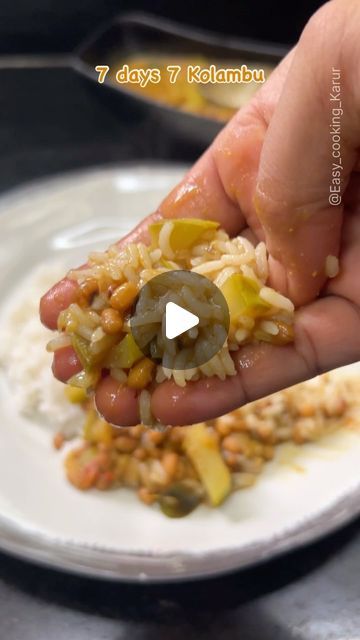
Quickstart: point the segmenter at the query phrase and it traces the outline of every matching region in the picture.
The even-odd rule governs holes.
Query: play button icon
[[[229,310],[225,299],[219,288],[207,278],[195,272],[180,270],[168,270],[150,279],[140,290],[130,322],[131,333],[137,345],[145,356],[166,369],[181,370],[192,369],[204,365],[220,351],[226,342],[229,328]]]
[[[165,333],[167,339],[173,339],[181,335],[187,331],[195,327],[199,324],[199,317],[173,302],[169,302],[166,304],[165,319]]]

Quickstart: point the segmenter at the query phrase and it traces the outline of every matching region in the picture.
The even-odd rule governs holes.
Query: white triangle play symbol
[[[167,339],[173,339],[190,329],[198,325],[199,323],[199,318],[195,315],[173,302],[169,302],[166,304],[165,315],[165,331]]]

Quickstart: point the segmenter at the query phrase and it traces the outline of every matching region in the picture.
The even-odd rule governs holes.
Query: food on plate
[[[227,121],[232,117],[238,108],[249,101],[260,85],[253,81],[246,83],[234,83],[230,85],[236,92],[236,108],[230,103],[220,103],[212,99],[212,93],[208,96],[206,90],[208,84],[203,85],[189,81],[188,68],[195,68],[196,78],[198,74],[197,69],[209,69],[210,62],[203,57],[150,55],[148,56],[134,56],[123,61],[112,65],[112,70],[109,76],[112,82],[117,82],[116,76],[118,70],[122,70],[126,64],[130,72],[136,70],[159,69],[159,81],[149,81],[144,83],[129,81],[124,81],[125,74],[121,73],[120,81],[129,90],[145,97],[178,109],[221,121]],[[216,69],[241,68],[242,62],[231,62],[223,60],[215,63]],[[251,64],[247,62],[247,68],[264,69],[265,78],[270,74],[273,68],[271,65],[261,63]],[[226,87],[227,93],[229,93],[229,85],[215,84],[215,86]],[[179,70],[170,73],[169,66]],[[176,80],[172,81],[174,77],[176,72]]]
[[[41,292],[62,276],[64,264],[44,264],[26,279],[2,319],[1,330],[3,338],[0,356],[12,401],[25,417],[24,428],[33,430],[35,443],[45,442],[44,455],[49,455],[48,441],[52,441],[59,452],[59,464],[63,464],[67,478],[77,490],[112,490],[118,498],[120,510],[122,490],[131,491],[144,503],[172,518],[184,517],[201,504],[216,508],[228,500],[234,492],[252,487],[266,467],[266,463],[275,457],[273,465],[284,464],[282,443],[292,443],[296,453],[307,442],[316,441],[337,429],[358,429],[360,410],[359,377],[326,375],[256,401],[213,421],[203,424],[156,431],[141,425],[120,429],[111,426],[98,415],[84,388],[62,384],[50,374],[51,355],[44,348],[52,333],[39,323],[37,301]],[[293,453],[290,462],[285,462],[294,473],[300,472]]]
[[[67,380],[70,385],[94,391],[105,372],[139,399],[141,422],[148,425],[155,424],[151,415],[149,391],[153,384],[172,378],[180,386],[203,377],[217,376],[222,379],[237,374],[230,353],[245,344],[263,341],[282,346],[293,340],[294,304],[288,299],[268,286],[268,261],[265,245],[261,241],[256,247],[242,235],[231,239],[214,221],[190,219],[160,220],[149,226],[151,244],[131,243],[125,246],[113,245],[105,252],[92,252],[86,266],[69,271],[68,277],[77,287],[77,299],[61,312],[57,320],[58,336],[49,342],[48,349],[61,355],[69,349],[73,349],[77,357],[78,371]],[[165,307],[169,299],[200,317],[199,325],[171,340],[167,339],[164,324]],[[221,340],[222,349],[207,361],[197,365],[196,354],[207,354],[212,351],[215,338],[224,332],[222,310],[213,293],[213,289],[221,291],[229,308],[230,324],[228,335]],[[155,307],[152,298],[137,296],[146,283],[156,291],[156,276],[189,272],[192,277],[182,275],[177,287],[158,293]],[[147,339],[151,358],[145,356],[134,337],[134,326]],[[203,280],[194,286],[194,275]],[[205,306],[208,314],[202,318]],[[209,289],[209,282],[217,286]]]
[[[0,359],[0,366],[5,369],[10,388],[12,401],[21,413],[55,432],[59,431],[67,437],[76,434],[83,417],[83,413],[79,405],[64,401],[64,386],[55,379],[51,371],[52,355],[44,348],[51,337],[52,333],[40,323],[38,313],[39,299],[43,292],[64,273],[65,265],[59,262],[52,262],[40,266],[30,273],[20,288],[15,293],[15,297],[10,303],[1,326]]]
[[[190,460],[204,488],[212,506],[216,506],[222,503],[231,490],[231,475],[221,455],[218,441],[214,433],[207,429],[205,424],[197,424],[187,428],[183,442],[183,447],[186,454]]]
[[[76,444],[65,456],[65,467],[68,480],[77,488],[83,490],[94,488],[102,490],[126,487],[136,491],[139,499],[147,505],[157,505],[166,516],[174,518],[186,516],[202,503],[217,508],[235,491],[248,488],[254,484],[268,461],[274,457],[278,445],[289,441],[300,445],[315,441],[341,427],[351,427],[358,423],[359,399],[359,379],[333,379],[327,374],[314,380],[292,387],[251,403],[211,422],[184,427],[170,428],[163,432],[151,430],[141,425],[120,430],[111,426],[98,416],[88,399],[84,405],[86,411],[81,444]],[[294,472],[299,471],[294,464]]]

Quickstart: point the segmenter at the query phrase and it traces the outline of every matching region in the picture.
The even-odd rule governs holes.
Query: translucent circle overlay
[[[220,289],[205,276],[193,272],[182,270],[174,270],[158,275],[151,279],[140,291],[133,316],[130,321],[131,331],[136,343],[145,356],[158,364],[162,363],[164,367],[177,370],[186,370],[204,365],[221,350],[228,336],[230,319],[228,305]],[[172,302],[200,318],[197,326],[172,339],[166,338],[165,330],[166,306],[168,302]]]

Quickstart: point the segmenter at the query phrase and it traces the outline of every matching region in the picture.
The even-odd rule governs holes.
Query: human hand
[[[161,423],[179,425],[197,422],[215,417],[247,402],[332,368],[360,359],[360,287],[358,278],[360,265],[359,159],[360,129],[360,100],[358,76],[360,49],[358,34],[360,23],[360,7],[357,0],[333,0],[318,11],[307,25],[297,46],[283,61],[248,106],[242,109],[222,131],[211,146],[153,215],[143,221],[122,243],[147,239],[147,225],[156,217],[200,217],[217,220],[232,236],[241,233],[265,241],[270,254],[270,284],[293,300],[299,308],[296,314],[294,344],[279,347],[263,343],[242,348],[233,356],[238,374],[223,381],[216,378],[205,378],[181,388],[170,380],[157,386],[152,395],[152,413]],[[100,383],[96,392],[97,407],[108,421],[121,425],[135,424],[140,420],[136,394],[107,376]],[[56,328],[57,314],[74,300],[77,284],[64,279],[49,291],[41,300],[41,318],[48,327]],[[341,100],[343,112],[341,116],[341,205],[328,204],[334,164],[340,165],[340,159],[332,156],[331,124],[340,100],[332,100],[332,96]],[[79,369],[79,362],[70,347],[55,352],[54,375],[64,381]],[[326,257],[330,255],[340,256],[340,274],[328,282],[325,272]],[[340,69],[340,95],[332,86],[332,78],[339,78],[332,69]]]

